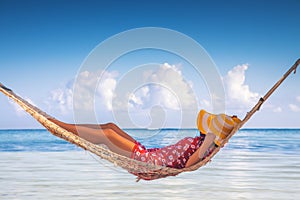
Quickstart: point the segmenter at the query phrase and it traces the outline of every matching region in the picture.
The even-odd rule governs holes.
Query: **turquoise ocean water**
[[[258,199],[289,199],[293,200],[300,199],[300,129],[243,129],[237,133],[223,149],[215,157],[209,164],[194,172],[183,173],[177,176],[153,181],[141,181],[136,184],[134,176],[106,161],[100,159],[88,152],[81,150],[75,146],[53,136],[45,130],[0,130],[0,199],[97,199]],[[126,130],[148,147],[162,146],[174,143],[181,138],[195,135],[197,130]]]

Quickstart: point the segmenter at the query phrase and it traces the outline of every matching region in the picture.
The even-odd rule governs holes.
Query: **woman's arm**
[[[216,136],[212,133],[207,133],[205,137],[204,141],[200,147],[188,160],[185,167],[188,167],[193,165],[198,162],[202,159],[204,155],[207,150],[211,145],[213,143]]]

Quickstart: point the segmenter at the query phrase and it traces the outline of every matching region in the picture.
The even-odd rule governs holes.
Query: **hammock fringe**
[[[163,166],[159,166],[135,160],[126,157],[115,153],[111,151],[107,148],[100,145],[97,145],[83,139],[59,126],[48,119],[54,118],[31,104],[16,94],[10,89],[0,83],[0,91],[18,104],[28,113],[42,125],[52,134],[69,142],[93,153],[100,157],[100,158],[105,159],[114,164],[137,176],[137,182],[141,179],[148,180],[152,180],[166,177],[171,176],[175,176],[183,172],[192,171],[196,170],[210,162],[213,157],[244,124],[250,119],[255,112],[259,110],[261,106],[277,88],[286,78],[291,72],[296,72],[296,68],[300,63],[300,58],[284,75],[258,102],[239,124],[233,128],[233,129],[226,139],[222,143],[220,146],[215,148],[209,156],[192,166],[186,168],[180,169],[171,168]]]

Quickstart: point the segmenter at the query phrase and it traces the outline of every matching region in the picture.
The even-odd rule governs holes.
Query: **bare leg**
[[[98,124],[96,129],[95,127],[91,128],[86,126],[80,126],[72,124],[68,124],[55,119],[51,119],[49,120],[53,122],[65,129],[77,135],[86,140],[95,144],[104,144],[112,151],[119,154],[123,155],[127,157],[130,157],[134,146],[136,145],[133,141],[129,140],[118,133],[114,130],[110,128],[101,129]]]
[[[76,126],[80,126],[96,129],[111,129],[115,131],[116,133],[123,137],[132,142],[136,142],[136,140],[129,135],[116,125],[117,124],[111,123],[108,123],[104,124],[76,124]]]

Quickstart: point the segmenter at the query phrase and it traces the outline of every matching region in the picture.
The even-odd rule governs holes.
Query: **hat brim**
[[[227,136],[232,130],[240,121],[237,117],[234,118],[229,116],[225,114],[220,114],[216,115],[208,112],[204,110],[200,110],[197,120],[197,125],[198,129],[201,133],[206,134],[210,132],[214,134],[222,139],[226,138]]]

